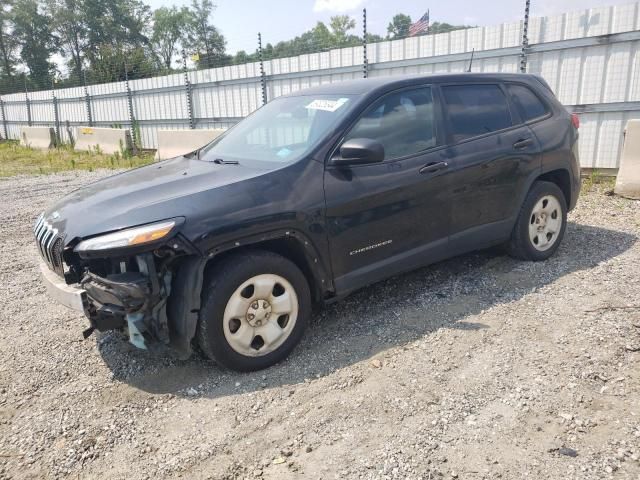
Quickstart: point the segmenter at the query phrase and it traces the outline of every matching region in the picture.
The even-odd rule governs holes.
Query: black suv
[[[64,304],[84,311],[92,326],[83,333],[113,329],[126,331],[132,344],[145,349],[152,339],[171,346],[184,358],[197,343],[207,356],[234,370],[262,369],[284,358],[300,340],[314,305],[334,301],[365,285],[458,254],[501,244],[514,256],[528,260],[545,260],[557,250],[565,232],[567,211],[575,207],[580,187],[577,142],[578,117],[568,114],[541,78],[527,74],[467,74],[378,78],[323,85],[274,99],[205,147],[188,155],[118,174],[73,192],[43,213],[36,221],[35,236],[44,261],[42,271],[50,294]]]

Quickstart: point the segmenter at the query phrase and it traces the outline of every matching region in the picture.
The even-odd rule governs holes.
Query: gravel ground
[[[50,301],[38,277],[36,251],[31,235],[31,222],[49,202],[106,172],[0,179],[0,192],[6,214],[0,244],[0,478],[212,478],[362,478],[567,479],[640,478],[640,203],[606,195],[598,186],[583,195],[570,220],[565,240],[557,255],[545,263],[523,263],[490,251],[460,257],[366,288],[316,314],[302,343],[288,360],[268,370],[250,374],[230,373],[199,357],[181,363],[160,353],[137,352],[117,333],[82,339],[85,318]]]

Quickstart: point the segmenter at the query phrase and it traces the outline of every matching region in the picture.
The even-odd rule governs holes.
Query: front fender
[[[207,257],[211,258],[228,251],[238,248],[250,246],[259,246],[260,243],[281,239],[295,240],[305,253],[305,255],[309,269],[318,285],[321,285],[324,291],[333,291],[333,280],[329,272],[329,262],[321,255],[319,250],[309,238],[306,234],[295,228],[289,229],[276,229],[257,234],[254,234],[231,241],[223,242],[212,247],[207,253]]]
[[[319,254],[316,248],[306,235],[296,229],[283,229],[270,231],[241,238],[216,245],[203,256],[188,256],[181,261],[173,278],[171,294],[167,302],[167,312],[170,343],[181,359],[187,359],[192,353],[191,342],[195,336],[201,303],[201,294],[203,285],[204,273],[207,264],[221,254],[245,247],[259,247],[261,243],[282,239],[296,240],[298,246],[304,251],[309,271],[314,278],[315,283],[322,289],[322,293],[333,291],[333,281],[327,270],[325,262]]]

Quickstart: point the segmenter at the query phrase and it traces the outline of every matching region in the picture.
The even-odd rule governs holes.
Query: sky
[[[356,33],[360,34],[362,27],[362,8],[367,7],[368,32],[385,35],[388,23],[396,13],[409,14],[414,22],[430,9],[430,20],[454,24],[488,25],[521,20],[524,8],[525,0],[492,0],[485,2],[474,0],[450,0],[435,2],[420,0],[213,0],[218,5],[213,17],[213,22],[227,39],[227,52],[234,53],[238,50],[253,52],[257,46],[257,32],[262,32],[263,44],[290,39],[310,29],[319,21],[328,22],[331,15],[348,14],[357,20]],[[531,16],[542,16],[606,5],[631,3],[631,0],[531,0]],[[161,6],[188,5],[191,0],[145,0],[154,9]]]

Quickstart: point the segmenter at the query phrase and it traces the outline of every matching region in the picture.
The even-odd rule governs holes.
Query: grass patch
[[[91,171],[98,169],[123,169],[137,167],[153,163],[153,154],[143,154],[136,156],[117,153],[110,155],[98,151],[90,152],[83,152],[75,151],[68,147],[63,147],[47,150],[40,150],[24,147],[15,142],[0,142],[0,177],[7,177],[22,174],[47,174],[66,171],[80,170]]]
[[[594,190],[598,191],[601,190],[606,191],[614,188],[615,184],[616,178],[615,176],[608,176],[602,175],[597,169],[593,169],[582,177],[582,187],[585,192],[590,192]]]

